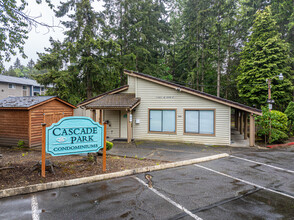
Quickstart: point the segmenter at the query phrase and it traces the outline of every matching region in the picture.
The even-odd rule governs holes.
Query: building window
[[[23,86],[23,90],[27,90],[27,86]]]
[[[15,89],[15,84],[9,84],[9,89]]]
[[[44,87],[41,87],[41,91],[43,92],[44,91]]]
[[[215,133],[215,110],[184,110],[185,117],[184,121],[185,127],[185,133],[190,134],[199,134],[214,135]]]
[[[176,110],[152,110],[150,108],[149,113],[149,131],[152,132],[175,133],[176,131]]]

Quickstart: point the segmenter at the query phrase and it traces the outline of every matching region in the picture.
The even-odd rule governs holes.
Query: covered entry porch
[[[256,115],[251,112],[249,112],[242,110],[234,108],[234,114],[232,114],[231,127],[231,146],[235,146],[248,147],[248,146],[253,147],[255,144],[255,137],[256,133],[255,124],[255,119]]]
[[[126,139],[129,144],[133,137],[133,125],[132,127],[133,122],[132,113],[135,109],[140,103],[140,98],[136,98],[135,94],[129,93],[120,93],[118,94],[110,94],[106,95],[99,99],[90,103],[90,104],[86,105],[86,109],[90,110],[91,114],[91,118],[95,121],[101,123],[99,124],[106,123],[107,125],[107,137],[111,139],[119,138],[122,139]]]

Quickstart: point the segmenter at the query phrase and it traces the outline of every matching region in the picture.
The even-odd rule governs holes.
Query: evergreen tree
[[[48,94],[52,94],[57,95],[71,103],[75,104],[86,98],[90,98],[94,95],[111,89],[119,84],[118,71],[120,67],[117,57],[119,50],[118,46],[114,41],[110,40],[109,41],[101,39],[100,26],[102,22],[101,14],[94,11],[91,5],[92,1],[88,0],[74,1],[76,0],[68,0],[67,2],[63,2],[56,12],[57,17],[62,17],[68,15],[70,21],[63,21],[62,23],[66,28],[66,39],[62,42],[51,40],[51,48],[48,48],[46,54],[39,54],[40,59],[36,65],[38,69],[47,69],[48,73],[37,77],[38,81],[46,85],[53,84],[53,88],[48,90]],[[73,15],[69,13],[73,10]]]
[[[277,31],[276,23],[272,16],[271,9],[270,7],[266,7],[264,11],[258,11],[254,23],[251,36],[242,51],[239,69],[241,73],[238,77],[238,88],[240,97],[249,105],[256,105],[259,107],[266,105],[266,101],[268,97],[268,93],[266,79],[272,78],[281,73],[284,75],[284,80],[280,81],[275,78],[272,82],[272,97],[276,101],[275,105],[277,109],[284,109],[289,101],[292,99],[292,94],[293,86],[291,81],[292,79],[290,64],[289,49],[288,44],[281,40],[280,35]]]
[[[16,58],[16,60],[13,65],[14,68],[17,69],[21,69],[23,67],[19,59],[20,58]]]
[[[181,18],[183,28],[183,36],[179,38],[183,39],[180,43],[179,50],[178,69],[178,80],[185,80],[188,85],[193,88],[204,91],[204,84],[208,84],[209,80],[211,79],[211,75],[213,75],[216,73],[212,63],[212,54],[209,49],[209,45],[211,45],[212,21],[210,18],[213,12],[210,6],[214,3],[211,0],[207,1],[203,1],[199,0],[195,1],[193,0],[189,0],[184,3],[183,8],[183,12]],[[208,88],[206,88],[205,92],[208,92]]]
[[[166,8],[168,1],[162,0],[104,0],[105,4],[104,5],[105,10],[104,13],[107,23],[105,27],[105,38],[112,38],[117,39],[117,41],[120,46],[120,61],[123,67],[121,68],[131,69],[148,74],[154,75],[158,77],[163,77],[167,75],[168,71],[166,57],[166,45],[169,40],[170,32],[167,20],[168,20]],[[122,74],[120,78],[124,78]]]
[[[34,67],[35,65],[35,62],[31,59],[27,64],[27,69],[28,67],[31,71]]]

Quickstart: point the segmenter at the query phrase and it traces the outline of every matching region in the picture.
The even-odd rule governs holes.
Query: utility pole
[[[271,100],[271,80],[276,77],[280,78],[279,79],[279,80],[283,80],[283,75],[281,72],[280,74],[268,79],[266,79],[268,83],[268,100],[269,108],[269,112],[271,112],[273,100]],[[269,143],[271,139],[271,114],[269,115],[270,119],[269,126],[270,127],[269,134]]]

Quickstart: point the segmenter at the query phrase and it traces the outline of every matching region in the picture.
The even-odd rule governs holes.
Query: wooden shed
[[[62,100],[57,97],[51,96],[36,96],[32,97],[10,97],[0,100],[0,145],[5,146],[17,146],[17,143],[21,140],[25,142],[25,146],[33,147],[41,145],[42,135],[41,124],[45,122],[47,127],[54,123],[58,122],[63,117],[73,116],[73,109],[76,107],[67,102]]]

